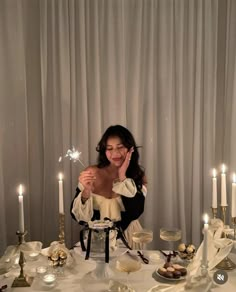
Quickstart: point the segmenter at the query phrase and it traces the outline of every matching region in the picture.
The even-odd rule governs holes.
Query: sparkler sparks
[[[73,145],[72,149],[68,149],[66,155],[64,157],[67,158],[67,157],[74,162],[80,161],[78,162],[82,163],[80,164],[85,167],[85,166],[81,160],[80,155],[81,157],[82,152],[80,152],[74,148],[74,147]],[[63,157],[61,157],[63,156],[60,156],[58,161],[61,162]]]

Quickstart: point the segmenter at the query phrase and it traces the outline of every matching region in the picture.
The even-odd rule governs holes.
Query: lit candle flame
[[[209,219],[208,214],[204,214],[204,215],[203,219],[205,224],[208,224]]]
[[[23,187],[20,183],[19,190],[19,195],[21,196],[23,193]]]
[[[225,173],[226,169],[226,168],[225,164],[222,164],[222,173]]]
[[[212,172],[214,179],[217,175],[217,172],[215,168],[214,168]]]
[[[64,178],[63,177],[62,173],[59,173],[59,179],[60,181]]]

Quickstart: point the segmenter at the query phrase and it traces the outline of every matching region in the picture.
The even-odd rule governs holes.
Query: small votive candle
[[[45,284],[49,285],[53,285],[55,283],[56,277],[54,274],[46,274],[45,276],[44,274],[43,280]]]
[[[29,254],[29,258],[32,260],[36,260],[38,258],[39,254],[40,253],[34,252],[33,252]]]
[[[42,275],[46,273],[47,271],[47,267],[43,266],[40,266],[36,268],[36,270],[37,274]]]

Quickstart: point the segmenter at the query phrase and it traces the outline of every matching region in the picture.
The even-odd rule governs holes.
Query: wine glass
[[[181,230],[177,228],[164,227],[160,229],[160,238],[165,241],[168,242],[169,246],[169,248],[168,248],[170,251],[173,250],[173,254],[172,252],[169,252],[169,254],[164,254],[166,253],[162,252],[167,258],[167,262],[169,262],[171,261],[171,257],[175,257],[177,254],[175,251],[174,243],[180,240],[182,236],[182,234]]]
[[[145,258],[142,250],[146,249],[146,245],[151,242],[152,242],[153,238],[153,231],[148,229],[143,229],[139,231],[137,231],[132,233],[132,239],[135,244],[134,248],[138,250],[137,252],[138,254],[144,262],[144,263],[148,263],[148,259]]]
[[[127,253],[119,257],[116,262],[116,269],[120,271],[120,272],[124,272],[127,273],[126,286],[128,287],[125,287],[125,291],[130,292],[135,292],[134,288],[130,285],[129,279],[129,275],[131,272],[135,272],[141,269],[141,263],[138,258],[138,257],[129,253],[127,255]],[[122,289],[120,286],[119,289]]]

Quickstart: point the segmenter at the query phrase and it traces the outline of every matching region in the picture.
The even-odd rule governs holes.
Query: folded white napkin
[[[208,260],[208,266],[209,270],[211,270],[216,267],[216,265],[220,263],[223,259],[229,255],[233,246],[233,240],[232,240],[228,238],[222,237],[222,235],[224,231],[224,226],[223,222],[219,219],[212,219],[210,222],[208,232],[207,252]],[[203,250],[203,241],[197,251],[196,255],[192,263],[189,265],[188,269],[189,269],[191,274],[192,274],[196,273],[196,269],[200,268],[202,258]]]

